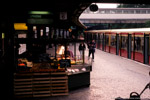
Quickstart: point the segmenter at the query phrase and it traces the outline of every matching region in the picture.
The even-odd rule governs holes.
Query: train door
[[[104,39],[104,33],[100,33],[100,50],[103,50],[104,52],[104,42],[105,44]]]
[[[97,36],[97,49],[100,49],[100,33],[98,33]]]
[[[149,34],[144,34],[144,45],[143,49],[145,50],[143,50],[144,54],[144,64],[149,64]]]
[[[121,38],[120,42],[121,40],[120,48],[121,46],[120,51],[120,56],[125,57],[127,58],[128,56],[127,50],[128,48],[128,33],[120,33],[120,40]]]
[[[111,34],[107,33],[105,35],[105,50],[106,52],[110,52],[110,35]]]
[[[143,55],[144,51],[144,34],[142,33],[134,33],[134,47],[133,45],[134,49],[133,58],[135,60],[143,63],[144,57],[144,53]]]
[[[131,38],[131,59],[134,60],[135,59],[135,55],[134,52],[135,54],[134,49],[135,45],[134,47],[135,41],[134,43],[135,37],[134,39],[135,35],[135,34],[132,33]]]
[[[114,33],[111,34],[110,45],[110,53],[115,54],[116,54],[116,33],[112,34]]]
[[[98,48],[98,37],[97,33],[95,35],[94,33],[94,38],[96,45],[97,50]]]

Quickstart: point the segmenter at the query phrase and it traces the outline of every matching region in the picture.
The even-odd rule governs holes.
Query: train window
[[[134,10],[131,10],[127,12],[130,14],[134,14]]]
[[[136,10],[136,14],[139,14],[140,12],[140,10]]]
[[[126,36],[122,36],[121,39],[121,48],[123,49],[127,49],[127,41],[128,37]]]
[[[106,14],[110,14],[110,10],[106,10],[105,12]]]
[[[143,52],[144,44],[144,38],[139,36],[136,36],[135,39],[135,46],[134,44],[135,48],[134,47],[135,51],[143,53],[141,52]]]
[[[134,37],[132,36],[131,46],[132,46],[131,50],[134,51]]]
[[[102,38],[104,38],[102,33],[101,35],[100,33],[100,45],[101,47],[104,39]]]
[[[117,10],[116,13],[118,14],[122,14],[123,11],[121,10]]]
[[[100,10],[100,13],[103,14],[105,13],[105,10]]]
[[[109,45],[109,35],[106,35],[106,40],[105,43],[106,41],[106,45]]]
[[[116,37],[117,36],[113,35],[111,37],[111,44],[109,45],[113,46],[116,46]]]
[[[129,13],[128,10],[124,10],[124,13],[127,14]]]
[[[146,10],[141,10],[142,15],[143,14],[146,14]]]
[[[148,15],[150,12],[150,10],[147,10]]]

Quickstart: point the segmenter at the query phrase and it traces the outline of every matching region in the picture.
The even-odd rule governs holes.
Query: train
[[[146,64],[150,65],[150,32],[150,28],[133,28],[129,29],[115,29],[97,30],[90,30],[84,31],[84,36],[86,43],[90,42],[91,40],[95,40],[96,44],[96,48],[103,51],[114,54],[120,56],[130,59]]]

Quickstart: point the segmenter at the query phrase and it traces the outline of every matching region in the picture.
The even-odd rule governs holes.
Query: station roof
[[[81,14],[90,4],[94,2],[99,3],[134,3],[143,4],[147,4],[146,0],[141,0],[143,1],[138,0],[134,1],[130,0],[131,1],[127,0],[17,0],[19,1],[13,0],[4,0],[0,7],[1,17],[0,15],[1,19],[0,20],[4,20],[2,19],[6,17],[11,18],[15,19],[14,20],[19,22],[26,21],[26,20],[28,17],[28,15],[27,15],[29,11],[47,11],[51,12],[54,16],[53,16],[55,20],[56,26],[62,27],[67,27],[71,25],[76,25],[83,28],[84,26],[80,23],[78,19]],[[60,21],[60,13],[63,12],[67,12],[67,20]],[[66,24],[63,24],[64,23]]]

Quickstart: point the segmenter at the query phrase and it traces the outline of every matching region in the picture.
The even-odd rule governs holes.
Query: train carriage
[[[106,52],[114,54],[131,59],[142,63],[149,64],[150,64],[150,37],[149,39],[150,33],[150,28],[136,28],[132,29],[119,29],[101,30],[93,30],[85,31],[86,37],[84,38],[89,40],[88,41],[92,40],[93,39],[95,40],[97,44],[96,48]],[[90,37],[92,38],[87,38]]]

